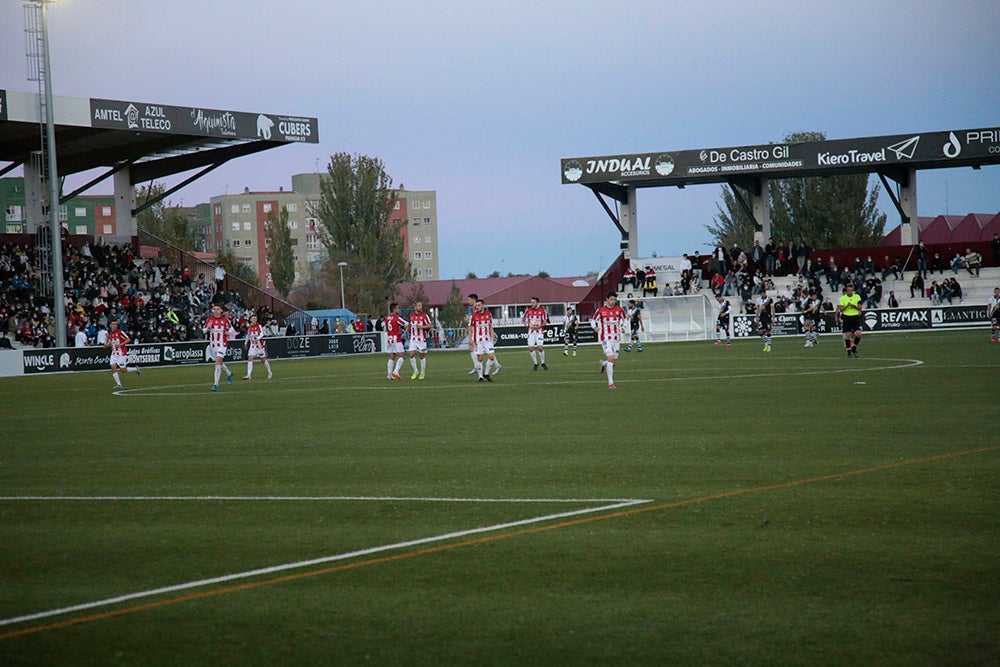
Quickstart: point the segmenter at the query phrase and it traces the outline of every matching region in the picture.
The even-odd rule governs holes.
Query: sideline
[[[43,625],[32,626],[0,634],[1,640],[137,612],[178,603],[316,576],[432,554],[454,549],[638,514],[681,507],[748,494],[784,489],[887,470],[1000,450],[1000,445],[990,446],[901,461],[774,484],[726,491],[694,498],[651,505],[652,501],[636,500],[614,505],[551,515],[378,547],[334,556],[193,582],[20,617],[0,620],[2,626],[116,603],[123,601],[264,574],[401,548],[561,518],[570,519],[551,524],[526,528],[359,561],[189,594]],[[581,518],[568,518],[583,514],[592,514]]]

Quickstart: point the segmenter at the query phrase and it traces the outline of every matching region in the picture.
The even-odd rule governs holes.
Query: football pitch
[[[805,350],[802,338],[776,338],[770,354],[755,339],[735,341],[731,351],[708,342],[655,344],[622,356],[611,392],[598,369],[599,347],[584,347],[575,358],[548,346],[548,371],[533,371],[526,349],[499,349],[503,369],[492,383],[476,383],[466,352],[430,353],[426,379],[385,380],[386,355],[275,361],[272,381],[258,364],[250,382],[240,382],[246,364],[232,364],[234,382],[211,394],[211,366],[159,368],[123,376],[126,390],[114,392],[110,372],[0,378],[0,664],[496,664],[501,665],[656,664],[997,664],[1000,660],[1000,464],[996,391],[1000,377],[1000,347],[982,331],[868,335],[854,360],[832,336]]]

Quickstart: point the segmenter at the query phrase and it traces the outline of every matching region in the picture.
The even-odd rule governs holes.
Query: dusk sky
[[[323,169],[332,153],[343,151],[381,157],[396,186],[438,192],[440,275],[447,278],[494,271],[579,275],[604,268],[618,252],[618,232],[587,187],[560,183],[560,158],[762,144],[796,131],[821,131],[831,139],[969,128],[1000,128],[1000,3],[995,0],[699,1],[467,1],[209,0],[65,0],[49,6],[53,88],[56,94],[318,117],[320,143],[289,146],[235,160],[175,194],[171,202],[192,205],[229,191],[290,189],[292,174]],[[640,255],[671,255],[708,248],[721,185],[639,190],[638,203]],[[918,172],[919,215],[1000,212],[1000,165],[983,167]],[[0,89],[31,92],[37,85],[26,80],[22,0],[4,0],[0,6]],[[898,215],[884,194],[880,206],[889,216],[888,229],[898,224]],[[110,179],[89,193],[111,193]]]

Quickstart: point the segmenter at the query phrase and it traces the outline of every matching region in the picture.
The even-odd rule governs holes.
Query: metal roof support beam
[[[21,166],[25,163],[22,159],[11,163],[7,166],[0,170],[0,177]]]
[[[877,171],[878,175],[887,193],[900,215],[901,229],[900,244],[916,245],[919,240],[919,228],[917,210],[916,169],[897,169],[899,170]],[[896,181],[898,188],[898,193],[894,193],[886,177]]]
[[[129,167],[133,161],[127,161],[116,166],[101,174],[82,186],[71,192],[63,195],[60,199],[60,204],[64,204],[95,185],[125,168]]]
[[[241,157],[287,144],[273,141],[257,141],[238,144],[216,149],[199,151],[194,153],[154,160],[140,162],[134,165],[131,170],[131,179],[133,184],[140,183],[199,168],[216,163],[221,164],[234,158]]]
[[[623,187],[612,184],[594,184],[589,187],[621,234],[620,248],[624,254],[626,259],[638,258],[636,194],[636,187]],[[621,203],[620,212],[617,216],[605,200],[604,196],[610,197]]]
[[[728,183],[738,204],[754,225],[755,230],[754,237],[763,246],[766,240],[771,237],[769,192],[767,186],[767,179],[757,178],[742,178],[738,179],[730,179]],[[742,195],[741,189],[751,196],[749,204]]]
[[[626,236],[626,232],[622,226],[618,216],[608,205],[598,188],[588,186],[591,190],[614,224],[618,229],[624,238]]]
[[[208,166],[197,173],[174,186],[166,190],[158,196],[148,199],[131,211],[132,216],[136,216],[143,211],[155,205],[177,191],[210,172],[223,165],[227,161],[223,161]]]

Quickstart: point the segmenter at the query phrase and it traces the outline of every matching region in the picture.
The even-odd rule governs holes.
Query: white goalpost
[[[704,294],[659,297],[642,299],[643,306],[642,314],[646,334],[640,334],[644,340],[654,342],[661,341],[706,340],[714,334],[716,308]]]

